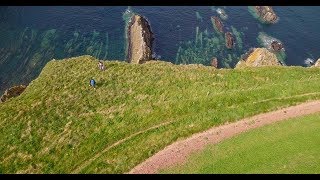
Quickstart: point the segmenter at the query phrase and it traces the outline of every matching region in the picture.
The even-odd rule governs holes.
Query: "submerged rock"
[[[245,59],[242,59],[237,63],[236,68],[246,67],[250,67],[269,66],[280,66],[282,65],[281,61],[279,61],[275,54],[269,51],[268,49],[264,48],[257,48],[250,50],[251,54],[250,52],[246,57],[245,55]]]
[[[143,17],[139,15],[134,15],[132,17],[128,27],[128,57],[128,62],[137,64],[146,62],[147,61],[152,59],[152,45],[154,38],[149,24],[147,20]]]
[[[278,21],[278,17],[271,6],[255,6],[254,8],[256,12],[260,19],[266,23],[274,24],[275,23]]]
[[[266,34],[267,33],[261,32],[259,32],[259,35],[257,39],[259,44],[275,54],[280,62],[283,64],[281,65],[286,65],[285,59],[286,61],[286,55],[284,46],[282,42],[278,39]]]
[[[4,102],[11,98],[18,96],[26,89],[26,86],[24,85],[18,85],[20,86],[15,86],[8,89],[7,89],[1,97],[0,100],[0,102]]]
[[[223,33],[224,32],[223,27],[224,27],[222,22],[221,22],[220,18],[216,16],[212,16],[211,19],[213,24],[215,28],[218,32]]]
[[[226,46],[228,49],[232,49],[234,45],[234,40],[233,36],[231,32],[226,32],[225,34],[225,38]]]
[[[261,32],[259,32],[258,39],[258,43],[269,50],[278,52],[281,51],[285,51],[283,44],[280,40],[271,36],[266,34],[267,33]]]
[[[219,15],[221,19],[226,20],[228,19],[228,16],[224,10],[220,8],[217,8],[216,11]]]
[[[308,58],[304,60],[304,63],[305,65],[310,67],[311,66],[315,65],[314,59]]]

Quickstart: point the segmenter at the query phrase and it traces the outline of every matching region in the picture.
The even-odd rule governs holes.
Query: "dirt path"
[[[206,145],[211,144],[215,144],[223,140],[231,137],[248,130],[256,128],[279,121],[284,120],[291,118],[315,113],[320,111],[320,101],[313,101],[275,111],[257,115],[252,117],[246,118],[236,122],[212,128],[206,131],[192,135],[192,136],[184,140],[178,141],[168,146],[134,168],[128,173],[133,174],[142,174],[157,173],[160,169],[181,163],[185,162],[187,156],[193,153],[203,149]]]

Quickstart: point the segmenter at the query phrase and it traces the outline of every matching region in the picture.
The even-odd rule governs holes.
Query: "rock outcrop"
[[[143,17],[139,15],[134,15],[132,17],[128,27],[128,57],[128,62],[131,63],[140,64],[152,59],[152,45],[154,38],[149,24],[147,20]]]
[[[216,57],[213,57],[210,64],[212,65],[210,66],[214,66],[212,67],[218,68],[218,61]]]
[[[320,58],[315,62],[314,67],[320,67]]]
[[[26,89],[26,86],[24,85],[18,85],[20,86],[15,86],[8,89],[7,89],[1,97],[0,100],[0,102],[4,102],[11,98],[18,96]]]
[[[231,32],[226,32],[225,34],[225,38],[226,46],[228,49],[232,49],[234,45],[234,39]]]
[[[278,21],[278,17],[274,11],[273,10],[271,6],[255,6],[254,8],[257,14],[260,18],[260,19],[266,23],[274,24],[275,23]]]
[[[283,46],[281,42],[277,41],[273,41],[271,44],[272,51],[273,50],[277,52],[281,51],[283,48]]]
[[[248,58],[253,51],[254,53],[255,48],[250,48],[245,54],[241,55],[241,60],[245,60],[248,59]]]
[[[212,22],[215,28],[218,32],[223,33],[224,32],[223,27],[224,27],[222,22],[221,22],[220,18],[216,16],[212,16],[211,19]]]
[[[249,51],[251,52],[248,55],[242,56],[246,58],[244,59],[242,59],[237,63],[236,68],[246,67],[250,67],[269,66],[279,66],[283,65],[281,63],[276,56],[276,55],[265,48],[255,48]]]

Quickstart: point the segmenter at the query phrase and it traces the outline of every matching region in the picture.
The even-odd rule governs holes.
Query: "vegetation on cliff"
[[[90,56],[82,56],[63,60],[53,60],[47,63],[37,79],[31,82],[21,95],[0,104],[0,173],[122,173],[127,172],[132,168],[169,144],[177,140],[226,122],[231,122],[242,118],[311,100],[320,99],[319,85],[320,73],[320,68],[286,67],[281,66],[237,69],[220,69],[197,65],[174,65],[168,62],[154,61],[143,64],[132,64],[116,61],[105,61],[106,71],[99,71],[97,67],[98,60]],[[93,76],[97,83],[96,90],[89,86],[89,81]]]

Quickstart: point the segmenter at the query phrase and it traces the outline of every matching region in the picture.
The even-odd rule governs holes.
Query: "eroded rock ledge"
[[[26,88],[28,86],[22,85],[18,85],[20,86],[15,86],[8,89],[7,89],[1,97],[0,100],[0,102],[4,102],[11,98],[19,96]]]

